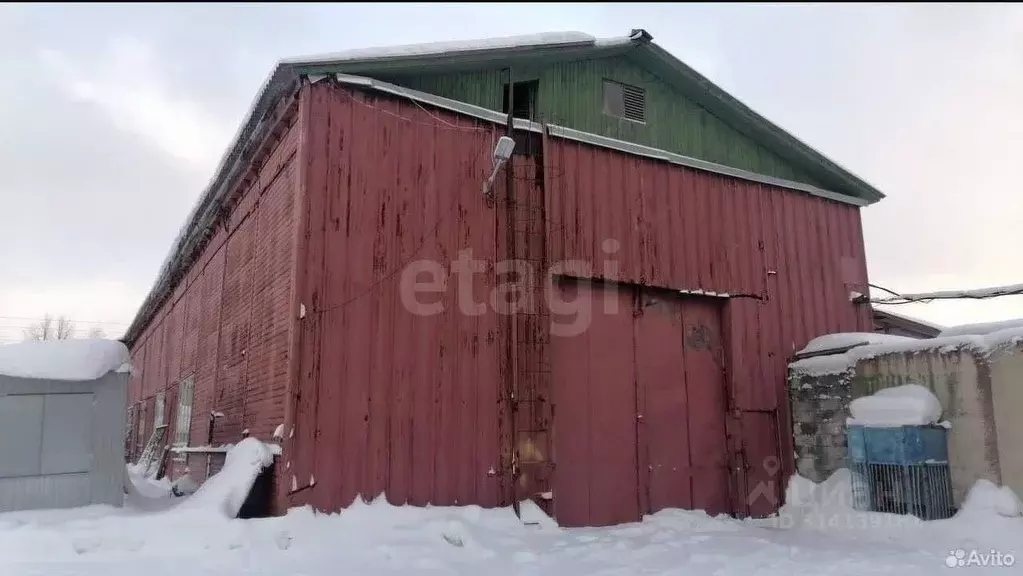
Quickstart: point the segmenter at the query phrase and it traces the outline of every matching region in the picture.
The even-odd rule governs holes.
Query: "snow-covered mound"
[[[1005,330],[1017,328],[1023,328],[1023,319],[1015,319],[1006,321],[983,323],[969,324],[950,327],[943,330],[939,333],[939,337],[944,337],[970,335],[986,335]]]
[[[364,574],[485,574],[489,575],[552,574],[599,576],[693,574],[787,576],[860,576],[867,574],[930,576],[945,571],[948,553],[957,549],[1019,553],[1023,521],[994,513],[988,506],[974,505],[951,520],[922,522],[911,517],[852,511],[848,472],[842,471],[819,485],[797,477],[788,484],[788,501],[782,512],[793,522],[784,523],[778,518],[741,521],[698,511],[664,510],[635,523],[600,528],[560,529],[531,502],[522,503],[522,520],[509,508],[394,506],[382,495],[369,503],[358,499],[339,514],[320,514],[307,507],[291,509],[282,517],[243,521],[222,514],[216,495],[234,497],[226,481],[216,490],[207,490],[206,501],[157,512],[140,512],[131,508],[100,508],[0,514],[0,575],[71,574],[78,576],[125,576],[137,574],[207,574],[248,576]],[[225,476],[239,479],[238,489],[266,459],[265,450],[248,440],[239,445]],[[978,485],[974,502],[991,502],[992,490]]]
[[[950,353],[956,351],[968,351],[981,356],[987,356],[998,350],[1023,343],[1023,326],[1016,326],[1009,324],[1009,327],[997,329],[981,335],[970,334],[924,339],[905,338],[888,335],[871,335],[884,337],[856,346],[844,352],[806,357],[792,363],[789,367],[793,372],[810,375],[839,374],[852,371],[857,362],[889,354],[928,352]],[[854,335],[836,334],[821,337],[811,342],[807,347],[800,351],[799,355],[805,356],[808,350],[822,353],[827,350],[818,341],[835,336],[829,341],[842,343],[855,342]],[[833,349],[842,350],[844,346],[838,346]]]
[[[152,499],[165,498],[169,496],[171,487],[171,483],[166,477],[159,480],[148,477],[135,465],[128,465],[126,468],[126,480],[125,485],[127,494],[133,499]]]
[[[855,399],[849,404],[852,417],[848,420],[848,424],[875,427],[882,427],[912,425],[925,425],[937,423],[942,415],[942,407],[933,393],[925,387],[917,384],[909,384],[880,390],[872,395]]]
[[[837,545],[841,538],[847,547],[851,541],[867,541],[876,546],[886,543],[897,543],[916,553],[928,554],[941,550],[943,554],[959,549],[987,552],[993,549],[1019,556],[1023,551],[1023,519],[1018,518],[1019,500],[1010,488],[997,486],[986,480],[977,480],[956,516],[945,520],[923,521],[912,516],[854,510],[850,471],[842,468],[820,484],[798,476],[791,477],[787,487],[785,504],[775,517],[748,521],[754,524],[792,532],[824,533],[830,542]],[[945,568],[940,564],[925,573],[933,574]]]
[[[810,341],[797,355],[802,356],[824,352],[831,350],[842,351],[846,349],[863,345],[890,344],[911,341],[915,339],[902,336],[877,333],[835,333],[817,337]]]
[[[193,495],[183,502],[179,508],[184,509],[201,509],[218,510],[230,519],[236,517],[260,472],[273,461],[273,455],[269,447],[255,438],[250,437],[244,439],[229,450],[222,469],[203,483]]]
[[[125,345],[119,341],[100,339],[69,339],[71,340],[27,341],[0,347],[0,375],[25,378],[80,381],[97,379],[112,371],[121,371],[129,369],[130,355]]]
[[[968,493],[960,510],[960,515],[968,515],[972,516],[996,514],[1003,517],[1014,518],[1021,516],[1021,501],[1008,485],[1000,487],[985,478],[977,481]]]

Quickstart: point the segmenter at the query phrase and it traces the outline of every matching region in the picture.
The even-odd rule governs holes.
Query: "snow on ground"
[[[268,446],[254,438],[250,437],[242,440],[228,452],[222,470],[204,482],[193,495],[182,503],[180,508],[204,510],[218,510],[231,519],[237,515],[258,475],[264,467],[272,463],[273,455]]]
[[[0,375],[26,378],[64,380],[96,380],[111,371],[129,369],[130,355],[125,345],[119,341],[102,339],[68,339],[70,340],[27,341],[0,347]]]
[[[282,517],[256,520],[230,519],[240,490],[267,460],[257,441],[245,441],[232,450],[232,462],[221,480],[185,499],[160,499],[172,503],[168,509],[153,512],[130,506],[0,514],[0,574],[7,576],[37,575],[116,576],[174,574],[231,576],[245,574],[254,576],[364,574],[369,576],[420,572],[496,576],[516,574],[619,575],[651,574],[734,575],[932,575],[944,570],[950,553],[954,564],[960,549],[965,564],[975,551],[1023,554],[1023,524],[1015,494],[990,484],[977,484],[960,514],[952,519],[925,523],[908,517],[852,511],[848,475],[844,470],[818,486],[796,476],[788,487],[788,503],[775,518],[742,521],[690,511],[665,510],[637,523],[608,528],[560,529],[530,502],[523,505],[523,515],[541,522],[527,526],[509,509],[486,510],[476,507],[394,507],[382,497],[371,503],[356,502],[340,514],[318,514],[307,508],[295,508]],[[1009,574],[1021,568],[966,568],[957,571]]]
[[[880,390],[871,395],[858,398],[851,402],[849,407],[852,418],[847,420],[847,424],[875,427],[936,424],[942,415],[942,408],[936,396],[927,388],[918,384],[908,384]]]

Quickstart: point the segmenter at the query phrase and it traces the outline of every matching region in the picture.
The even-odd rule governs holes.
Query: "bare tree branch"
[[[53,318],[48,314],[46,314],[43,319],[25,330],[25,340],[45,341],[53,338]]]
[[[63,340],[75,338],[75,325],[67,316],[61,316],[55,320],[50,314],[46,314],[43,319],[24,330],[25,340],[45,341],[52,340]]]
[[[71,320],[65,316],[61,315],[57,320],[55,335],[57,340],[65,340],[74,338],[75,332],[75,326]]]

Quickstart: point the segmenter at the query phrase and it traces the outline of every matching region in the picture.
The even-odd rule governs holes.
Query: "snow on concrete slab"
[[[811,375],[836,374],[851,371],[857,362],[887,354],[932,351],[946,353],[958,350],[968,350],[981,355],[987,355],[1006,346],[1023,344],[1023,326],[1015,326],[994,331],[984,335],[969,335],[947,336],[929,339],[921,339],[907,338],[896,340],[889,338],[855,347],[843,353],[809,357],[794,362],[789,366],[794,372]]]
[[[1023,328],[1023,319],[1014,319],[1005,321],[969,324],[950,327],[943,330],[939,333],[940,337],[971,335],[987,335],[991,333],[1013,328]]]
[[[849,408],[852,417],[847,420],[847,424],[871,427],[890,427],[912,425],[925,425],[936,424],[941,418],[942,408],[936,396],[926,387],[916,384],[909,384],[880,390],[871,395],[858,398],[852,401]]]
[[[123,371],[129,369],[130,355],[125,345],[119,341],[100,339],[68,339],[70,340],[28,341],[0,346],[0,375],[25,378],[82,381],[97,379],[112,371]]]
[[[902,336],[876,333],[837,333],[820,336],[810,341],[797,355],[802,356],[833,350],[844,351],[842,350],[862,345],[875,344],[898,343],[917,340],[912,338]]]

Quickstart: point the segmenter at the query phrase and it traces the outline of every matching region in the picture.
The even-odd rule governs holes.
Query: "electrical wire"
[[[1023,284],[974,290],[952,291],[946,291],[912,294],[902,294],[875,284],[869,284],[870,287],[878,289],[893,295],[893,298],[869,298],[869,303],[884,305],[901,305],[915,303],[928,303],[938,300],[982,300],[1004,296],[1023,295]]]

